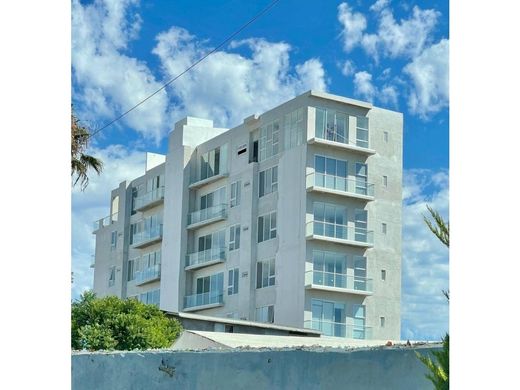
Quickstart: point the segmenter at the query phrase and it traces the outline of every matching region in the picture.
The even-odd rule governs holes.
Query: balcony
[[[374,185],[361,180],[353,179],[321,173],[313,172],[306,175],[306,185],[307,191],[315,191],[333,194],[371,201],[374,200]]]
[[[210,224],[211,223],[222,220],[227,218],[227,204],[220,204],[208,208],[192,212],[188,216],[188,229],[193,229]]]
[[[98,220],[93,223],[93,230],[92,232],[94,233],[101,228],[109,226],[114,223],[117,222],[118,218],[118,212]]]
[[[363,228],[350,227],[346,225],[332,223],[320,221],[311,221],[306,224],[306,238],[310,240],[311,239],[320,240],[353,246],[366,248],[373,247],[373,232]]]
[[[372,279],[344,274],[313,270],[305,272],[305,289],[315,289],[336,292],[347,293],[359,295],[372,295],[373,291],[372,283]]]
[[[217,174],[201,179],[200,176],[196,176],[191,178],[189,186],[189,189],[197,189],[205,185],[216,181],[229,176],[229,173],[226,171],[222,171]]]
[[[133,234],[132,239],[132,248],[143,248],[153,244],[162,240],[162,230],[163,225],[161,224],[147,230]]]
[[[336,132],[328,132],[327,130],[325,137],[316,136],[308,140],[308,144],[315,144],[333,147],[354,152],[365,155],[372,155],[376,153],[376,151],[369,148],[368,142],[361,140],[357,140],[356,143],[351,142],[350,140],[343,135]]]
[[[137,211],[143,211],[153,207],[163,202],[164,198],[164,187],[160,187],[153,190],[135,199],[134,208]]]
[[[210,292],[185,296],[184,303],[184,312],[199,310],[207,309],[224,305],[223,296],[223,291],[210,291]]]
[[[141,271],[137,271],[135,274],[135,284],[136,286],[151,282],[160,279],[161,273],[161,267],[160,263],[155,265],[147,268]]]
[[[226,247],[217,247],[202,251],[193,253],[186,255],[186,263],[185,270],[191,270],[200,268],[208,266],[219,263],[225,262],[226,258]]]
[[[347,338],[352,339],[363,339],[367,340],[372,339],[372,327],[364,326],[360,326],[348,325],[345,323],[341,323],[322,320],[308,320],[304,322],[304,328],[310,329],[317,330],[321,332],[326,336]]]

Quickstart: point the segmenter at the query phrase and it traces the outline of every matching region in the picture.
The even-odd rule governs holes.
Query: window
[[[346,267],[347,269],[347,259],[346,255],[339,253],[314,250],[313,252],[313,284],[328,286],[332,287],[345,288],[349,287],[347,284]]]
[[[205,277],[197,278],[196,283],[196,294],[200,296],[197,301],[197,305],[209,304],[213,303],[217,303],[222,301],[223,289],[223,272]]]
[[[148,281],[156,279],[160,277],[161,267],[161,249],[156,251],[150,252],[145,254],[140,258],[136,259],[133,266],[134,270],[134,278],[137,284],[141,284]]]
[[[258,217],[258,243],[271,239],[276,238],[276,211],[271,212],[271,213]]]
[[[313,207],[314,218],[313,229],[313,234],[323,236],[345,239],[347,239],[347,232],[346,219],[347,212],[345,207],[332,204],[318,202],[314,202]]]
[[[381,226],[381,230],[383,234],[386,234],[387,232],[387,225],[386,223],[382,223]]]
[[[274,165],[274,167],[267,169],[263,171],[259,172],[259,197],[263,197],[263,196],[273,192],[277,191],[278,177],[278,167]]]
[[[389,138],[389,134],[388,131],[384,131],[383,136],[384,134],[384,142],[388,143]]]
[[[160,289],[157,289],[142,293],[139,296],[139,301],[146,304],[153,304],[157,306],[159,306],[160,302]]]
[[[259,261],[257,263],[257,288],[262,288],[276,285],[275,284],[275,258],[269,260]]]
[[[234,207],[239,205],[240,203],[240,191],[241,181],[238,181],[231,184],[230,204],[230,207]]]
[[[259,322],[270,323],[274,323],[274,305],[271,305],[262,307],[256,309],[256,321]]]
[[[239,282],[239,270],[240,269],[236,268],[228,271],[228,295],[238,294]]]
[[[137,212],[135,211],[136,205],[136,199],[144,195],[145,193],[145,186],[143,183],[132,188],[132,210],[131,214],[133,215]]]
[[[385,317],[380,317],[380,325],[381,327],[385,327]]]
[[[385,281],[386,279],[386,270],[381,270],[381,280]]]
[[[316,155],[315,158],[315,185],[326,188],[342,191],[347,191],[347,169],[348,163],[344,160],[339,160],[332,158]]]
[[[237,153],[237,155],[241,155],[247,152],[247,145],[244,144],[244,145],[239,146]]]
[[[333,110],[316,108],[315,135],[318,138],[325,139],[331,141],[344,143],[348,143],[348,117],[346,114]]]
[[[162,233],[162,215],[154,215],[149,217],[145,218],[138,222],[131,225],[131,244],[135,244],[144,241],[160,236]]]
[[[139,260],[137,259],[133,259],[128,261],[127,277],[127,281],[131,281],[134,280],[134,270],[135,262]]]
[[[360,163],[356,163],[356,193],[359,194],[365,195],[369,195],[368,190],[368,169],[367,164]]]
[[[365,330],[365,305],[353,305],[353,339],[366,339]]]
[[[280,125],[278,120],[277,120],[265,126],[261,127],[260,131],[259,144],[259,160],[260,162],[277,155],[279,151],[279,133]]]
[[[285,115],[284,119],[285,141],[285,149],[287,150],[293,147],[303,144],[303,132],[304,128],[303,119],[303,108],[300,108],[290,113]]]
[[[346,337],[345,312],[345,304],[340,302],[328,301],[313,299],[311,300],[312,314],[312,328],[321,331],[324,335],[338,337]]]
[[[116,249],[117,241],[117,231],[112,231],[111,234],[111,250],[115,250]]]
[[[355,211],[355,241],[368,242],[367,218],[367,210],[357,209]]]
[[[388,177],[386,176],[382,176],[382,183],[384,187],[387,187],[388,185]]]
[[[227,144],[200,155],[200,181],[210,177],[223,173],[227,171],[225,164],[227,163]]]
[[[201,196],[200,201],[200,210],[203,210],[215,206],[226,203],[226,187],[222,187],[208,194]]]
[[[367,291],[367,264],[366,257],[360,256],[354,256],[354,289],[361,291]]]
[[[198,237],[198,252],[202,252],[207,251],[214,248],[225,250],[225,229],[220,231],[214,232],[210,234]]]
[[[238,223],[237,225],[231,226],[230,229],[229,247],[229,251],[235,250],[240,248],[240,226]]]
[[[368,148],[369,144],[368,134],[368,118],[366,117],[357,117],[356,132],[356,145],[360,147],[367,148]]]
[[[147,193],[155,190],[163,186],[164,186],[164,175],[158,175],[153,177],[147,181],[147,186],[146,191]]]
[[[115,266],[113,266],[109,268],[109,276],[108,285],[109,287],[114,286],[115,282]]]

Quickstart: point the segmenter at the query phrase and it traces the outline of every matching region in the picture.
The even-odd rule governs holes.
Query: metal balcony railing
[[[367,244],[373,244],[373,232],[363,228],[350,227],[346,225],[320,221],[311,221],[306,224],[306,235],[308,236],[312,235],[347,240]]]
[[[345,193],[345,195],[353,194],[374,197],[374,185],[361,179],[348,179],[344,177],[315,172],[307,174],[306,181],[306,188],[315,187],[328,189]]]

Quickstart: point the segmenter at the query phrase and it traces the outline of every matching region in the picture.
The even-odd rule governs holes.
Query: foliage
[[[433,351],[431,352],[437,360],[437,364],[433,362],[431,358],[428,356],[421,355],[416,352],[417,356],[430,372],[426,376],[433,384],[436,390],[445,390],[449,389],[449,336],[447,333],[443,340],[443,346],[441,351]]]
[[[144,304],[134,299],[123,299],[113,296],[97,298],[91,290],[83,293],[79,300],[72,303],[72,349],[79,350],[83,349],[92,350],[125,350],[157,348],[163,348],[171,346],[173,342],[179,335],[182,329],[180,324],[177,320],[169,318],[156,306]]]
[[[80,125],[79,121],[72,110],[71,115],[71,176],[76,176],[73,185],[74,187],[79,181],[82,191],[87,187],[89,180],[87,173],[91,167],[98,174],[102,173],[103,165],[102,161],[94,157],[84,153],[88,146],[88,142],[90,137],[90,131],[84,126]]]
[[[449,222],[445,222],[437,211],[433,210],[429,205],[427,208],[430,213],[432,217],[434,222],[430,221],[425,215],[423,218],[428,227],[437,237],[445,246],[449,247]]]

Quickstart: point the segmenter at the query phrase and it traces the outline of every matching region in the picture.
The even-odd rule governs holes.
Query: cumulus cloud
[[[129,42],[137,37],[141,23],[139,15],[131,12],[134,6],[138,4],[138,0],[119,0],[109,1],[99,0],[87,5],[82,5],[78,0],[74,0],[72,6],[72,73],[75,90],[75,100],[81,103],[80,114],[83,120],[103,118],[107,122],[133,106],[162,86],[144,62],[126,55]],[[166,133],[166,123],[168,100],[165,91],[161,91],[144,105],[137,108],[122,119],[123,123],[148,138],[158,142]]]
[[[355,73],[355,66],[353,62],[347,59],[341,67],[341,71],[343,75],[348,77],[349,76]]]
[[[326,90],[327,84],[323,67],[319,59],[313,58],[292,67],[289,58],[291,46],[283,42],[270,42],[260,38],[252,38],[231,42],[230,49],[245,48],[249,50],[250,56],[230,52],[220,51],[213,54],[169,87],[169,93],[179,103],[174,109],[177,116],[190,115],[213,119],[216,125],[226,127],[239,125],[246,116],[265,111],[309,89]],[[183,28],[173,27],[157,36],[157,44],[153,51],[160,59],[166,78],[174,77],[185,69],[190,64],[212,49]]]
[[[145,152],[135,150],[131,151],[121,145],[112,145],[104,149],[92,148],[87,152],[101,159],[105,165],[101,176],[91,172],[89,184],[83,193],[77,186],[72,189],[72,270],[74,274],[74,282],[72,286],[72,297],[77,299],[82,292],[93,287],[93,270],[89,267],[93,260],[92,256],[95,252],[95,240],[92,230],[93,222],[108,215],[110,211],[110,191],[118,186],[120,182],[133,179],[145,173]]]
[[[355,94],[365,99],[370,102],[373,102],[376,93],[376,89],[372,83],[372,75],[366,71],[357,72],[354,76],[354,80]]]
[[[347,53],[360,43],[363,37],[363,33],[367,25],[366,19],[363,14],[357,12],[353,12],[347,3],[341,3],[338,7],[338,20],[342,23],[343,27],[342,33],[344,48]]]
[[[338,19],[343,26],[342,35],[345,52],[350,52],[355,46],[360,46],[377,61],[381,55],[392,58],[402,57],[407,58],[413,58],[421,53],[423,49],[431,43],[432,33],[440,15],[438,11],[431,9],[423,10],[415,5],[412,11],[412,15],[407,19],[396,20],[391,9],[387,7],[388,2],[379,0],[370,9],[379,13],[379,23],[375,33],[364,32],[367,28],[367,21],[364,15],[355,12],[344,2],[338,8]]]
[[[449,106],[449,42],[446,38],[426,49],[410,63],[406,65],[403,71],[411,78],[413,85],[409,98],[408,104],[411,111],[425,117],[442,109]]]
[[[442,215],[444,220],[449,221],[449,187],[448,172],[444,170],[436,171],[421,169],[413,169],[404,172],[403,200],[403,242],[402,273],[403,277],[402,296],[402,337],[406,339],[415,340],[419,339],[438,340],[448,331],[448,304],[441,290],[449,290],[449,255],[448,250],[429,230],[423,220],[423,215],[429,215],[426,206],[430,205]]]
[[[379,0],[370,7],[370,9],[371,11],[378,12],[387,7],[390,1],[391,0]]]

